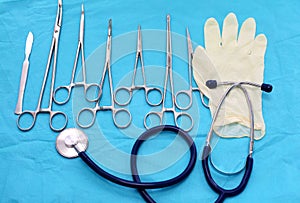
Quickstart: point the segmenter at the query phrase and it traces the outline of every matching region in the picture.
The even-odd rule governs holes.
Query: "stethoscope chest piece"
[[[68,128],[61,132],[58,136],[56,140],[56,148],[59,154],[67,158],[73,158],[78,157],[78,153],[87,149],[88,145],[88,139],[85,133],[82,131],[78,129],[74,128]]]

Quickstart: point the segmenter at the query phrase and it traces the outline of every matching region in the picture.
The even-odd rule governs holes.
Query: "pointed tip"
[[[189,39],[190,37],[189,30],[187,26],[186,28],[186,34]]]
[[[170,21],[170,14],[167,15],[167,20]]]
[[[58,4],[61,8],[62,4],[62,0],[58,0]]]
[[[140,40],[141,36],[141,27],[142,26],[138,25],[138,40]]]
[[[84,13],[84,4],[82,2],[81,9],[82,13]]]
[[[109,19],[108,31],[108,35],[111,36],[112,28],[112,19]]]
[[[27,39],[29,43],[32,43],[33,41],[33,33],[31,32],[29,32],[27,36]]]

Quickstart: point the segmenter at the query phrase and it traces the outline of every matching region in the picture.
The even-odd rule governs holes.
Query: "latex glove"
[[[219,86],[215,89],[208,89],[205,84],[207,80],[215,79],[220,82],[230,81],[237,82],[247,81],[262,84],[263,82],[264,62],[264,58],[267,42],[265,35],[261,34],[255,37],[256,25],[254,18],[249,18],[243,22],[238,35],[238,23],[235,14],[231,13],[224,19],[223,26],[222,37],[218,23],[213,17],[207,20],[204,28],[205,48],[198,46],[195,51],[192,62],[195,81],[201,90],[209,100],[209,105],[212,116],[221,98],[228,86]],[[214,132],[223,137],[238,137],[249,136],[250,124],[248,107],[243,93],[239,88],[235,88],[226,98],[214,127]],[[255,126],[255,139],[261,139],[265,133],[265,126],[262,114],[262,109],[261,90],[258,88],[245,86],[249,94],[253,106]]]

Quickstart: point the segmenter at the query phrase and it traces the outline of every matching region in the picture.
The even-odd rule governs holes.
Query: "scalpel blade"
[[[33,36],[32,32],[29,32],[27,37],[26,44],[25,53],[27,61],[31,52],[33,41]]]
[[[20,83],[18,98],[17,105],[16,104],[15,114],[21,114],[22,112],[22,108],[24,92],[26,84],[28,71],[29,65],[29,56],[31,52],[33,41],[33,34],[30,32],[29,31],[26,42],[25,54],[25,58],[23,64],[21,76]]]

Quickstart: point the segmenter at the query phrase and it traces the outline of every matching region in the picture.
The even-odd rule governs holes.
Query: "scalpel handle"
[[[22,113],[23,100],[24,92],[26,84],[28,72],[29,62],[26,58],[23,63],[22,71],[21,75],[19,91],[17,105],[16,104],[15,114],[19,115],[20,114]]]

